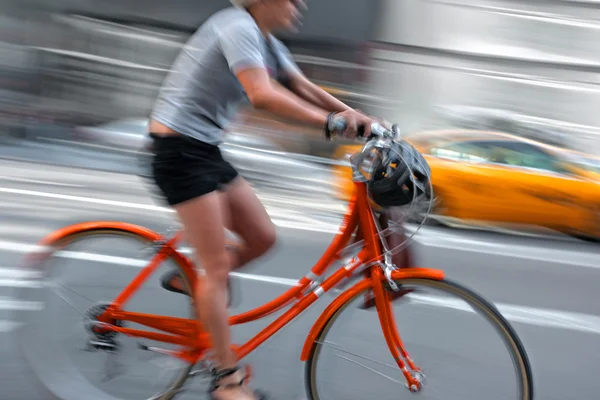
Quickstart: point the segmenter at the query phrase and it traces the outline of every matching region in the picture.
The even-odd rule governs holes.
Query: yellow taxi
[[[448,220],[487,225],[535,226],[553,230],[585,239],[598,240],[600,236],[600,158],[552,146],[501,132],[470,130],[436,130],[422,132],[405,137],[406,141],[416,147],[426,158],[431,168],[434,191],[434,214]],[[338,199],[348,200],[352,189],[350,165],[334,165],[333,170]],[[360,149],[360,145],[346,145],[337,149],[334,158],[342,160]]]

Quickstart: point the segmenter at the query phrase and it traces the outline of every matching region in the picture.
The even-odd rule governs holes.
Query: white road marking
[[[600,316],[580,313],[560,311],[540,308],[536,308],[518,305],[512,305],[497,303],[495,305],[503,316],[511,322],[524,323],[524,324],[579,331],[600,334]],[[450,300],[435,296],[429,296],[409,294],[406,296],[417,303],[425,304],[437,307],[451,308],[457,310],[471,312],[475,312],[468,304],[460,300]]]
[[[73,187],[85,187],[85,185],[78,184],[74,184],[55,182],[34,179],[28,178],[17,177],[5,176],[0,176],[0,179],[18,182],[41,184],[56,186]]]
[[[0,192],[38,197],[51,198],[61,200],[72,201],[124,208],[170,213],[176,213],[172,208],[158,206],[147,204],[143,204],[112,200],[94,198],[36,191],[30,190],[0,187]],[[326,233],[337,233],[339,229],[339,224],[330,224],[285,210],[282,211],[272,207],[266,206],[267,209],[272,217],[273,223],[279,227],[293,229]],[[285,217],[285,219],[277,218],[277,216]]]
[[[19,279],[0,279],[0,287],[26,288],[40,288],[44,286],[40,283],[36,281],[27,280]]]
[[[8,320],[0,320],[0,333],[6,333],[11,332],[17,329],[21,324],[17,322]]]
[[[146,260],[122,257],[111,256],[107,255],[97,254],[84,252],[58,251],[55,255],[66,258],[87,261],[99,262],[132,267],[143,268],[148,265],[148,261]]]
[[[600,317],[593,315],[505,304],[495,304],[508,320],[514,322],[594,333],[600,333]],[[451,235],[444,235],[428,229],[420,232],[415,239],[425,246],[504,256],[507,256],[505,247],[501,244]],[[584,254],[574,251],[511,245],[512,257],[594,268],[600,268],[597,253]],[[119,207],[173,213],[172,209],[164,207],[126,202],[100,199],[27,190],[0,187],[0,192],[97,204]],[[89,253],[73,252],[60,252],[63,257],[82,260],[116,264],[139,268],[145,266],[146,262],[142,260]],[[337,225],[323,223],[321,227],[308,218],[300,216],[303,223],[274,219],[275,224],[288,228],[330,233],[338,233]],[[11,287],[34,284],[27,280],[27,273],[14,269],[0,269],[0,286]],[[233,275],[243,279],[288,286],[297,285],[297,280],[285,278],[235,272]],[[35,310],[42,306],[38,303],[19,301],[0,297],[0,310]],[[440,298],[423,296],[415,299],[425,304],[462,310],[470,310],[464,303],[448,301]],[[39,245],[5,241],[0,241],[0,250],[13,251],[24,253],[44,250]],[[14,321],[0,321],[0,332],[10,331],[19,326]],[[181,249],[189,253],[191,249]]]
[[[600,334],[600,316],[516,305],[497,303],[495,305],[507,320],[518,323],[584,332]],[[129,267],[142,268],[148,264],[143,260],[110,256],[91,253],[62,251],[59,255],[65,258],[121,265]],[[432,306],[472,312],[471,308],[465,303],[459,300],[450,300],[436,296],[426,296],[409,294],[408,296],[415,302]],[[263,275],[236,272],[232,274],[240,279],[258,281],[291,287],[297,285],[298,281],[293,279]],[[37,310],[43,308],[43,303],[21,301],[4,298],[0,298],[0,310]],[[31,277],[31,275],[15,269],[5,269],[0,269],[0,277],[11,277],[15,283],[22,277]],[[2,330],[7,321],[0,321],[0,332]],[[23,281],[29,283],[37,281]],[[5,279],[5,284],[10,280]]]
[[[15,300],[10,298],[4,297],[0,297],[0,310],[39,310],[43,309],[43,304],[40,302],[25,301]]]
[[[44,246],[33,244],[9,241],[0,241],[0,250],[7,251],[22,253],[28,253],[39,252],[44,251]]]
[[[446,234],[433,229],[423,228],[411,239],[424,246],[484,254],[491,254],[499,256],[549,262],[553,265],[557,263],[595,269],[600,268],[600,254],[594,252],[584,253],[574,251],[548,248],[536,248],[532,246],[512,245],[510,256],[506,251],[505,244],[464,237],[457,234]],[[326,222],[289,210],[284,210],[274,207],[266,206],[272,218],[273,223],[282,228],[333,234],[339,233],[339,224],[335,222]],[[152,205],[61,194],[19,189],[0,187],[0,192],[73,201],[125,208],[171,213],[175,212],[171,208]],[[408,225],[408,231],[413,230],[417,227]]]
[[[150,205],[141,204],[118,201],[91,198],[87,197],[68,195],[20,189],[0,187],[0,192],[24,195],[39,197],[51,198],[65,200],[105,205],[126,208],[140,209],[152,211],[175,213],[175,211],[169,208]]]
[[[584,252],[566,249],[560,249],[549,247],[537,247],[529,245],[519,245],[512,242],[508,251],[506,243],[486,241],[453,234],[446,234],[430,229],[419,231],[415,239],[418,243],[424,246],[466,252],[536,261],[542,261],[551,264],[557,264],[596,269],[600,269],[600,253],[594,251]]]
[[[0,279],[6,278],[17,279],[23,279],[40,278],[41,274],[37,271],[33,271],[15,268],[0,268]]]

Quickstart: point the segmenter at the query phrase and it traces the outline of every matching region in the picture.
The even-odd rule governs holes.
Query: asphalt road
[[[490,233],[425,227],[415,238],[415,249],[419,265],[444,269],[449,278],[465,284],[495,303],[514,326],[528,351],[533,367],[537,399],[586,400],[597,399],[600,387],[597,377],[600,367],[600,313],[598,287],[600,275],[600,247],[566,238],[519,237]],[[174,224],[173,215],[156,199],[149,196],[147,190],[135,176],[15,161],[0,161],[0,254],[0,391],[2,400],[48,399],[44,390],[37,386],[16,345],[16,335],[20,333],[14,315],[16,309],[35,308],[36,304],[19,302],[15,297],[22,272],[16,269],[21,259],[44,234],[69,223],[86,220],[109,219],[138,223],[163,232]],[[452,307],[430,301],[425,312],[417,307],[403,318],[408,346],[419,354],[414,359],[429,362],[431,385],[419,398],[463,399],[467,398],[506,399],[502,386],[494,387],[505,375],[487,376],[477,362],[500,364],[498,349],[487,348],[483,332]],[[339,223],[343,205],[332,201],[309,201],[261,193],[281,237],[273,253],[235,277],[243,304],[237,304],[232,311],[239,312],[259,305],[288,289],[294,281],[305,274],[327,246]],[[303,367],[299,360],[299,354],[309,328],[332,295],[325,295],[314,307],[249,357],[256,370],[256,382],[280,399],[300,399],[304,397]],[[412,398],[409,393],[362,369],[349,369],[345,377],[331,373],[331,383],[341,390],[332,398],[384,398],[385,390],[396,390],[397,398]],[[92,298],[111,289],[112,278],[131,277],[136,269],[121,265],[103,270],[96,268],[99,258],[87,259],[86,266],[71,274],[72,282]],[[368,348],[380,338],[371,313],[354,314],[347,343],[356,345],[353,351]],[[163,293],[154,282],[141,300],[145,306],[173,310],[183,304],[180,296]],[[146,388],[143,382],[126,379],[111,386],[111,391],[125,391],[132,400]],[[235,328],[236,341],[248,338],[265,324],[261,322]],[[77,325],[68,318],[79,318],[68,305],[56,316],[60,327]],[[486,389],[475,397],[465,396],[465,382],[475,389]],[[452,382],[441,382],[434,377],[438,370],[452,375]],[[355,382],[365,383],[372,391],[365,397]],[[198,398],[202,385],[181,398]],[[39,331],[41,340],[50,339],[52,331]],[[445,323],[445,331],[437,331],[432,323]],[[126,251],[115,246],[109,255]],[[74,349],[64,357],[76,357]],[[471,370],[462,371],[460,367],[470,365]],[[452,343],[461,347],[448,350]]]

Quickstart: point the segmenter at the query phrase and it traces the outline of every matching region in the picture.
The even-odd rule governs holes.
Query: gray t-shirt
[[[236,72],[249,67],[265,67],[273,79],[277,78],[277,62],[264,37],[250,14],[244,9],[230,7],[215,13],[191,36],[176,59],[162,86],[151,114],[151,118],[182,134],[190,136],[210,144],[219,145],[223,139],[223,130],[242,104],[248,101],[244,89],[235,75]],[[277,51],[280,66],[289,74],[300,73],[299,69],[285,45],[270,34],[273,51]]]

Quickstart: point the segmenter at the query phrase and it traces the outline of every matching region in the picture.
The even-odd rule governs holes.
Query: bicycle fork
[[[411,392],[417,392],[421,390],[424,379],[424,375],[421,369],[414,364],[414,362],[405,348],[397,328],[395,318],[391,309],[392,299],[391,295],[384,285],[383,273],[381,269],[374,269],[372,278],[375,303],[379,319],[387,345],[395,361],[401,370],[407,382],[407,386]],[[396,284],[392,282],[390,277],[386,277],[393,285],[394,290],[398,290]]]

